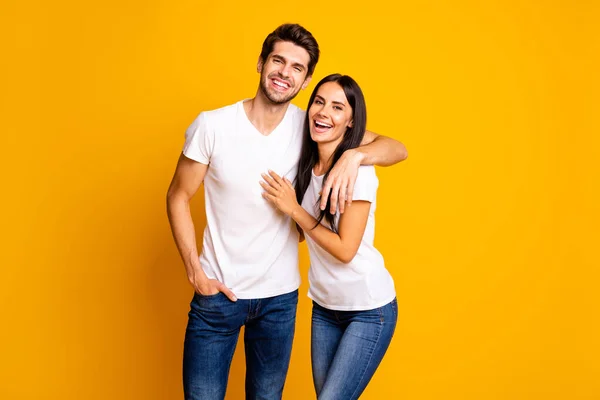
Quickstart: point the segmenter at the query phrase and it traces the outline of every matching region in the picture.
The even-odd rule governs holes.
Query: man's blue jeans
[[[337,311],[326,309],[313,302],[311,345],[312,365],[314,386],[319,400],[351,400],[358,399],[377,369],[391,341],[395,329],[397,318],[397,302],[395,298],[393,301],[379,308],[365,311]]]
[[[294,333],[298,294],[297,290],[290,293],[269,298],[231,301],[222,293],[210,296],[194,295],[191,305],[185,339],[183,369],[185,400],[224,400],[230,366],[241,327],[245,325],[244,339],[246,358],[246,399],[272,400],[281,398],[289,364]]]

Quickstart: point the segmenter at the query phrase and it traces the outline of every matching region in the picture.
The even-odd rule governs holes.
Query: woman
[[[264,190],[263,196],[281,211],[291,217],[307,236],[311,265],[309,272],[309,296],[313,301],[311,351],[314,386],[319,400],[357,399],[364,390],[385,354],[393,335],[397,318],[397,308],[393,279],[385,267],[382,256],[373,246],[374,230],[374,215],[378,182],[373,166],[360,166],[355,185],[351,204],[342,215],[319,210],[321,188],[332,167],[345,151],[360,146],[366,127],[366,107],[362,91],[354,80],[348,76],[334,74],[326,77],[318,83],[310,98],[305,122],[303,145],[295,186],[288,180],[270,171],[261,184]],[[325,210],[330,210],[330,197]]]

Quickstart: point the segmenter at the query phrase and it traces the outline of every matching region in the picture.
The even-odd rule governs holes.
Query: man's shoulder
[[[299,140],[301,140],[301,135],[306,113],[304,110],[290,103],[287,112],[292,118],[289,120],[293,121],[292,123],[295,128],[294,130],[298,133]]]
[[[290,103],[289,105],[288,112],[292,113],[293,114],[302,118],[304,118],[306,111],[301,108],[295,105]]]
[[[207,110],[200,113],[202,114],[207,121],[212,122],[230,121],[236,114],[238,110],[239,104],[242,102],[237,102],[226,106],[211,110]]]

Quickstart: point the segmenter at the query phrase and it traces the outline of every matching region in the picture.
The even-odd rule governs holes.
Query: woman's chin
[[[312,133],[311,131],[311,138],[314,142],[318,143],[322,143],[330,141],[329,136],[329,135],[320,134],[318,133]]]

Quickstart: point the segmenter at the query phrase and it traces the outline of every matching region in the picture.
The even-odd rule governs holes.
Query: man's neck
[[[243,104],[247,117],[254,127],[263,135],[267,136],[275,130],[275,129],[283,119],[290,103],[288,102],[281,104],[275,104],[266,99],[260,90],[254,98],[244,102]]]

